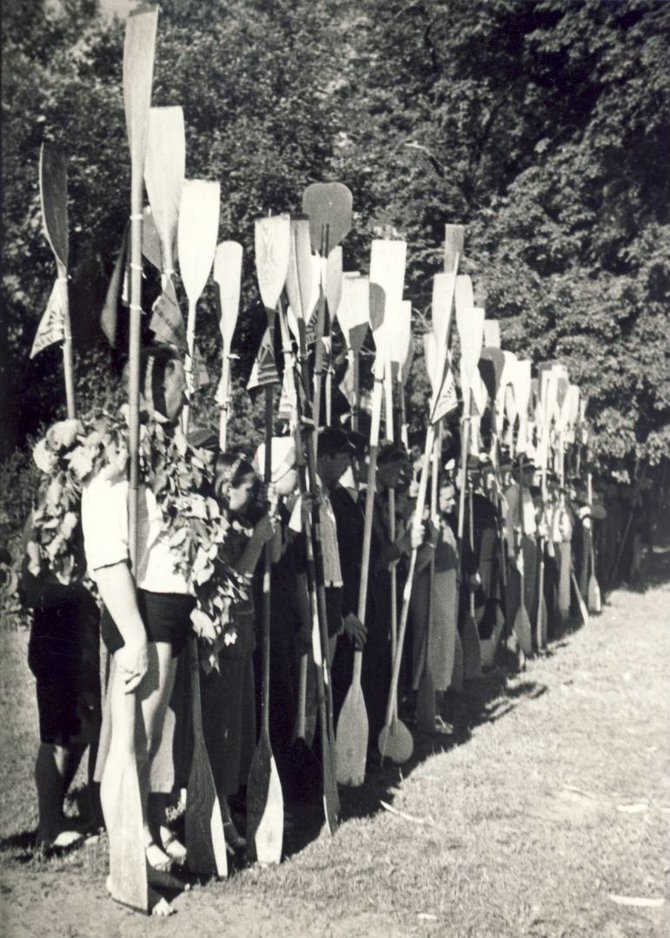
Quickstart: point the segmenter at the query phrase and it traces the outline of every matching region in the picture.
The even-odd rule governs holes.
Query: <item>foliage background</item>
[[[655,464],[670,451],[670,382],[667,316],[670,293],[670,178],[666,168],[670,145],[670,6],[662,0],[268,0],[165,0],[161,3],[153,104],[182,104],[187,122],[187,176],[220,179],[222,186],[221,238],[238,238],[245,247],[243,296],[238,330],[232,443],[251,449],[258,437],[260,414],[243,390],[264,323],[253,271],[253,219],[268,210],[296,212],[308,183],[338,178],[354,192],[355,229],[345,243],[345,269],[367,269],[370,238],[378,231],[396,231],[409,241],[406,295],[412,300],[416,332],[430,314],[431,276],[440,269],[444,222],[467,224],[466,267],[489,317],[500,318],[504,346],[539,360],[559,359],[588,395],[598,454],[608,467],[629,468],[641,460]],[[60,351],[53,347],[29,362],[29,349],[56,273],[41,228],[37,168],[40,142],[56,142],[69,156],[72,315],[76,357],[76,388],[80,409],[100,405],[117,382],[125,356],[105,345],[98,319],[128,212],[129,167],[121,89],[123,23],[102,18],[97,0],[7,0],[3,5],[2,116],[2,410],[5,489],[26,459],[17,453],[40,428],[64,412]],[[219,336],[212,295],[208,291],[198,309],[198,335],[213,380],[195,408],[200,422],[217,421],[213,395],[219,371]],[[418,355],[408,387],[417,430],[425,408],[426,384]]]

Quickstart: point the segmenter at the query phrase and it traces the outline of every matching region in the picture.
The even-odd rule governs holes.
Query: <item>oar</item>
[[[436,708],[435,703],[435,687],[430,656],[431,634],[433,626],[435,568],[435,558],[433,550],[431,557],[428,573],[428,599],[423,652],[422,651],[423,666],[417,689],[416,710],[416,724],[419,731],[428,734],[435,733]],[[435,518],[437,514],[438,482],[439,466],[441,447],[442,425],[440,421],[437,426],[437,432],[431,462],[431,519]]]
[[[247,857],[265,864],[279,863],[282,849],[284,812],[281,785],[270,741],[270,653],[271,611],[271,544],[265,545],[262,599],[262,713],[261,730],[250,768],[247,785]],[[291,244],[291,222],[287,214],[258,219],[255,224],[255,252],[257,279],[262,300],[266,311],[270,343],[272,348],[275,313],[288,273]],[[264,481],[268,487],[272,479],[272,452],[274,384],[268,382],[265,386],[265,452]]]
[[[223,453],[226,449],[227,428],[230,404],[230,378],[231,344],[239,312],[243,250],[242,245],[234,241],[225,241],[218,244],[215,255],[213,278],[217,287],[216,291],[219,310],[219,325],[222,338],[222,373],[216,396],[221,412],[220,417],[219,448]]]
[[[316,183],[307,187],[303,193],[303,210],[309,218],[309,229],[312,248],[321,258],[321,263],[314,366],[313,418],[315,427],[313,442],[315,454],[317,435],[320,422],[321,396],[325,351],[322,338],[327,334],[326,305],[326,265],[331,251],[339,245],[351,228],[352,220],[352,194],[346,186],[340,183]],[[332,319],[333,312],[329,310]]]
[[[522,452],[519,456],[519,504],[521,531],[521,537],[518,554],[517,565],[520,581],[520,598],[513,625],[513,629],[524,655],[530,656],[533,650],[532,635],[532,629],[525,603],[525,567],[523,546],[525,534],[525,514],[523,477],[524,473],[524,457]]]
[[[317,503],[312,503],[305,535],[308,588],[312,621],[312,645],[317,677],[317,692],[319,712],[324,815],[328,832],[333,835],[338,827],[340,807],[338,791],[334,732],[332,724],[332,700],[330,694],[329,670],[325,652],[328,639],[322,552],[320,537],[320,515]],[[302,414],[301,401],[309,402],[310,378],[307,357],[306,323],[314,302],[314,282],[320,289],[320,265],[315,268],[310,253],[311,222],[307,219],[293,219],[291,223],[291,245],[287,283],[287,291],[294,311],[298,334],[300,378],[295,375],[296,426],[295,431],[300,494],[317,493],[316,454],[314,445],[306,445],[307,468],[305,472],[305,456],[299,427]]]
[[[401,763],[409,758],[413,749],[413,741],[410,733],[401,721],[394,717],[402,655],[418,549],[413,547],[410,557],[409,569],[404,589],[396,652],[394,659],[384,725],[378,736],[378,746],[382,760],[388,755],[396,762]],[[421,529],[427,489],[428,468],[435,441],[436,425],[440,418],[438,407],[442,398],[443,388],[449,385],[450,369],[446,354],[442,363],[442,375],[439,383],[440,389],[431,402],[430,421],[425,441],[423,465],[416,505],[412,522],[416,536]],[[446,296],[445,307],[450,318],[457,280],[455,276],[463,243],[463,229],[459,226],[454,226],[454,236],[448,247],[454,276],[450,282],[453,288]]]
[[[129,452],[130,474],[128,500],[129,548],[132,568],[136,572],[137,556],[139,467],[139,418],[140,372],[142,201],[143,192],[142,177],[145,157],[152,82],[158,10],[155,6],[131,13],[127,20],[124,44],[123,79],[124,102],[131,161],[131,201],[130,230],[131,252],[129,348]],[[127,695],[124,725],[117,728],[126,741],[121,750],[124,759],[119,782],[111,792],[106,792],[104,773],[101,785],[101,795],[110,843],[110,865],[109,886],[112,897],[118,901],[145,912],[149,911],[149,893],[144,842],[143,802],[140,790],[134,741],[137,712],[136,694]]]
[[[463,563],[463,541],[465,510],[465,497],[467,485],[467,464],[469,449],[471,402],[471,386],[473,375],[481,354],[483,337],[484,310],[475,306],[470,278],[466,276],[458,276],[456,284],[456,322],[461,345],[460,375],[463,398],[463,411],[462,424],[460,488],[458,523],[458,539]],[[466,678],[477,676],[481,671],[481,653],[478,630],[472,615],[467,615],[464,623],[462,637],[464,657],[464,674]]]
[[[67,163],[65,157],[50,145],[42,144],[40,151],[39,178],[41,206],[45,233],[56,261],[58,277],[44,318],[40,326],[31,351],[31,358],[50,343],[62,339],[62,348],[67,416],[72,420],[76,415],[74,387],[73,357],[67,283],[68,249],[67,174]],[[44,321],[50,319],[49,312],[53,306],[55,314],[53,323]]]
[[[185,832],[188,868],[194,875],[205,877],[214,876],[225,878],[228,874],[227,853],[221,808],[203,733],[200,681],[200,663],[197,637],[193,636],[190,646],[191,703],[193,732],[193,751],[187,787],[187,798],[185,814]]]
[[[359,356],[369,328],[369,318],[370,294],[369,279],[353,273],[343,273],[342,292],[337,314],[337,318],[347,346],[348,366],[352,374],[353,397],[351,404],[351,414],[352,430],[358,431],[359,422],[358,418],[359,414],[360,381]]]
[[[363,650],[355,649],[352,680],[339,715],[336,735],[337,757],[337,778],[340,783],[355,786],[361,785],[364,781],[369,733],[368,719],[361,684]],[[375,500],[378,446],[382,403],[384,367],[383,350],[378,345],[375,357],[367,485],[357,617],[364,622],[366,618],[369,563]],[[384,314],[384,297],[380,288],[376,286],[370,289],[370,321],[377,329]]]
[[[590,522],[591,524],[589,531],[589,550],[590,572],[587,591],[587,602],[588,608],[590,613],[599,614],[602,610],[602,602],[600,589],[596,575],[594,542],[593,531],[593,520],[591,516]],[[587,493],[588,503],[591,510],[593,505],[592,476],[590,470],[587,474]]]
[[[326,302],[329,313],[329,333],[327,342],[325,336],[323,341],[326,349],[326,391],[325,395],[326,415],[326,425],[330,426],[332,422],[332,389],[333,367],[332,334],[332,324],[336,316],[341,301],[343,276],[342,259],[342,248],[340,244],[331,250],[326,263],[326,271],[325,288]]]
[[[194,372],[196,305],[211,271],[217,243],[220,211],[220,183],[203,180],[187,180],[182,189],[178,222],[178,248],[181,277],[188,299],[186,375],[189,395],[194,391]],[[184,428],[189,428],[189,405],[183,408],[182,420]]]

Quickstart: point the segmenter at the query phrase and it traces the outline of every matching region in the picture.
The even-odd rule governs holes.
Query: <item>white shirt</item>
[[[89,571],[94,580],[98,569],[129,560],[128,513],[128,481],[122,476],[110,477],[104,469],[85,487],[82,498],[82,522],[85,552]],[[186,594],[191,593],[185,576],[175,570],[180,553],[170,547],[161,512],[151,488],[140,485],[138,492],[138,548],[136,586],[148,592]]]

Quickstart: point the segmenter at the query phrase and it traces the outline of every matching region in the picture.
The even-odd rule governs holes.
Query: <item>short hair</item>
[[[344,430],[337,427],[325,427],[319,434],[317,438],[317,457],[328,456],[332,457],[341,453],[353,454],[354,447],[350,441],[348,435]]]

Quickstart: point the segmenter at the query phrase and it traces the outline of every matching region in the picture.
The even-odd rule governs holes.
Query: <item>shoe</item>
[[[236,828],[232,819],[227,821],[223,825],[224,835],[227,846],[234,852],[243,851],[246,847],[246,839],[240,835]]]

